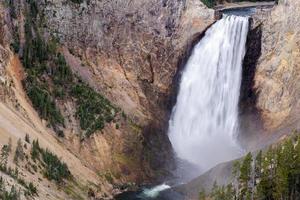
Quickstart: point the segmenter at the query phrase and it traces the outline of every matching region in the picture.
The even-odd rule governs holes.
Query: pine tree
[[[34,161],[39,158],[40,150],[40,148],[38,140],[33,140],[32,145],[31,152],[31,156]]]
[[[285,141],[283,145],[278,147],[276,153],[276,163],[275,180],[274,197],[277,199],[282,199],[289,196],[289,179],[291,172],[291,171],[294,167],[294,155],[295,155],[294,151],[294,147],[292,142],[289,138],[289,140]]]
[[[28,134],[26,133],[25,137],[25,141],[30,144],[30,138]]]
[[[240,163],[238,160],[234,162],[233,165],[232,173],[234,182],[233,184],[235,189],[234,188],[235,192],[235,196],[238,197],[239,195],[239,184],[240,168]]]
[[[261,177],[262,163],[262,152],[261,149],[257,155],[256,154],[255,163],[255,178],[258,179]]]
[[[294,177],[294,183],[292,187],[292,190],[291,199],[295,199],[300,196],[300,136],[298,136],[297,139],[295,147],[295,167],[293,171],[290,173],[292,173],[291,176]]]
[[[257,193],[256,195],[258,199],[274,199],[273,195],[274,187],[273,173],[274,163],[274,150],[271,148],[270,147],[264,156],[263,155],[262,162],[262,171],[260,180],[257,186]]]
[[[235,192],[233,187],[232,184],[228,184],[226,187],[225,196],[224,200],[231,200],[235,199]]]
[[[6,168],[8,160],[8,158],[11,148],[9,144],[8,145],[4,145],[1,150],[1,157],[0,164],[1,168]]]
[[[239,179],[241,183],[242,188],[241,189],[241,197],[244,198],[247,193],[250,193],[249,183],[250,183],[252,167],[252,154],[249,152],[245,157],[240,168],[240,175]]]
[[[15,152],[14,161],[18,166],[19,158],[22,162],[24,160],[25,152],[24,154],[23,146],[20,138],[17,143],[17,146]]]
[[[219,188],[216,181],[215,181],[213,185],[212,192],[211,190],[211,195],[210,195],[212,199],[215,199],[217,197],[219,190]]]
[[[15,186],[13,185],[11,188],[9,195],[6,197],[8,197],[7,200],[19,200],[20,198],[20,192],[17,191]]]
[[[3,178],[1,175],[0,180],[0,196],[1,198],[5,190],[5,183]]]
[[[204,190],[202,189],[199,193],[199,200],[205,200],[206,199],[206,195]]]

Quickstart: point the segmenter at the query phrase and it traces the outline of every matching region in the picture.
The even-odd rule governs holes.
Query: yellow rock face
[[[299,51],[300,47],[300,27],[299,20],[300,2],[289,0],[280,3],[271,13],[271,14],[263,24],[262,47],[262,55],[259,61],[255,78],[255,86],[259,92],[257,106],[262,112],[265,128],[271,130],[278,128],[299,119],[300,89],[300,55]]]

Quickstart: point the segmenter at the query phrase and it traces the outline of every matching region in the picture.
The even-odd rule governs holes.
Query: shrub
[[[28,95],[31,100],[34,107],[38,112],[42,118],[48,120],[50,124],[54,127],[58,124],[63,125],[64,123],[64,119],[60,112],[57,108],[53,99],[47,89],[45,88],[40,87],[37,83],[35,84],[29,84],[27,87],[27,91]]]
[[[29,195],[31,195],[32,196],[37,194],[37,189],[32,182],[30,182],[27,187],[27,188]]]
[[[112,106],[108,100],[101,95],[97,93],[91,88],[85,84],[80,82],[72,88],[72,94],[77,100],[78,107],[77,108],[76,114],[80,121],[80,125],[83,130],[86,130],[86,136],[88,137],[97,130],[103,129],[105,122],[111,122],[115,115],[116,109]]]
[[[38,140],[34,140],[32,143],[32,148],[31,153],[33,160],[39,159],[41,153],[41,159],[43,163],[42,163],[44,167],[44,174],[46,178],[50,180],[54,180],[58,183],[61,183],[63,180],[71,177],[71,174],[69,170],[67,165],[63,162],[61,162],[59,158],[54,154],[47,149],[45,150],[40,147],[39,144]]]
[[[33,140],[32,144],[31,153],[31,157],[33,161],[37,161],[35,160],[40,158],[39,157],[40,148],[38,140]]]
[[[18,166],[19,158],[22,162],[24,160],[25,154],[23,148],[23,146],[20,138],[17,143],[17,146],[15,152],[14,161]]]
[[[207,7],[212,8],[214,5],[215,7],[216,1],[216,0],[201,0]]]
[[[26,133],[25,137],[25,141],[30,144],[30,138],[28,134]]]
[[[54,180],[58,183],[61,183],[63,179],[68,178],[72,175],[71,174],[69,170],[67,165],[59,160],[59,158],[47,149],[42,151],[42,157],[45,164],[46,164],[45,169],[45,176],[50,180]]]
[[[79,4],[83,3],[83,0],[69,0],[74,3]]]

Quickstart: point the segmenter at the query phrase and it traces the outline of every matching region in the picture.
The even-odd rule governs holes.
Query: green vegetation
[[[20,198],[20,191],[17,191],[16,187],[15,185],[11,186],[10,190],[7,190],[5,181],[4,180],[2,176],[0,178],[0,199],[5,200],[19,200]]]
[[[32,145],[31,152],[31,156],[32,160],[36,162],[37,159],[39,159],[40,148],[38,140],[33,140]]]
[[[230,183],[229,185],[225,187],[225,186],[220,187],[215,183],[213,187],[212,192],[210,196],[212,199],[217,200],[231,200],[235,199],[234,196],[234,190],[232,185]],[[204,195],[200,196],[203,200],[204,199],[206,198],[202,196]]]
[[[207,7],[211,8],[215,6],[219,3],[230,2],[241,2],[245,1],[252,2],[262,2],[266,0],[201,0]],[[278,3],[278,0],[275,0],[276,3]]]
[[[71,2],[79,4],[83,3],[84,0],[70,0]]]
[[[293,138],[287,139],[280,144],[274,147],[270,147],[267,151],[263,152],[261,151],[257,153],[254,159],[251,153],[248,153],[243,160],[235,163],[233,169],[234,181],[225,187],[225,186],[220,187],[216,185],[212,191],[210,197],[215,200],[220,199],[224,200],[229,199],[239,199],[246,200],[250,199],[269,200],[278,200],[297,199],[300,195],[300,136],[294,136]]]
[[[24,193],[25,196],[33,196],[37,195],[37,189],[34,185],[33,183],[26,183],[24,179],[22,179],[19,175],[19,171],[17,167],[13,170],[7,163],[7,160],[11,151],[11,141],[10,139],[8,145],[3,145],[2,149],[1,150],[1,156],[0,171],[6,174],[12,178],[19,184],[23,186],[25,188]],[[14,185],[11,186],[10,191],[7,190],[6,185],[4,180],[1,176],[0,179],[0,199],[7,200],[16,200],[20,199],[20,188],[18,192],[16,189],[16,186]],[[23,148],[21,151],[22,145],[22,144],[20,140],[18,140],[18,142],[17,147],[15,152],[14,161],[21,159],[21,156],[24,156]]]
[[[215,0],[201,0],[207,7],[211,8],[215,6],[217,1]]]
[[[30,10],[28,11],[25,25],[26,41],[22,62],[26,70],[27,77],[23,82],[24,87],[34,107],[42,118],[48,121],[49,125],[54,129],[59,137],[65,137],[62,129],[64,126],[64,118],[60,108],[61,101],[72,100],[76,102],[76,116],[80,122],[80,126],[84,131],[82,135],[82,139],[88,137],[96,131],[104,128],[105,124],[110,122],[115,118],[116,110],[107,99],[100,95],[74,75],[66,62],[64,57],[60,52],[58,42],[54,37],[49,37],[47,42],[44,40],[41,28],[43,19],[38,10],[36,0],[26,0],[29,4]],[[83,1],[72,1],[77,4]]]
[[[25,85],[26,85],[27,93],[28,95],[31,100],[34,107],[38,112],[41,117],[49,121],[51,125],[55,127],[58,124],[62,125],[64,121],[64,120],[60,112],[56,106],[54,100],[47,90],[47,88],[45,87],[40,87],[39,84],[34,84],[35,80],[34,82],[28,82],[30,78],[31,77],[27,77]]]
[[[60,183],[64,180],[63,179],[71,177],[71,174],[69,170],[67,165],[65,163],[61,162],[59,158],[48,150],[48,149],[41,151],[43,161],[46,165],[45,170],[45,176],[50,180],[54,180],[58,183]]]
[[[30,138],[28,134],[26,134],[25,137],[25,141],[30,144]]]
[[[27,76],[23,83],[24,87],[26,90],[28,96],[32,102],[33,106],[38,112],[41,117],[49,122],[52,127],[56,130],[58,125],[62,126],[64,123],[64,119],[56,105],[54,96],[51,91],[50,85],[53,81],[49,81],[45,75],[49,73],[53,73],[56,75],[55,80],[57,79],[56,77],[60,76],[61,66],[59,65],[55,65],[54,64],[61,63],[61,55],[57,54],[56,53],[51,44],[53,41],[46,43],[43,41],[37,29],[35,33],[36,37],[33,37],[32,28],[34,26],[32,21],[30,21],[31,17],[26,21],[25,28],[26,38],[26,42],[23,56],[22,61],[27,73]],[[55,67],[51,67],[54,65]]]
[[[6,168],[8,160],[8,157],[11,151],[11,141],[10,139],[8,144],[3,146],[1,150],[1,153],[0,158],[1,156],[0,162],[0,164],[1,172],[3,168]]]
[[[110,122],[114,119],[115,113],[115,108],[111,105],[109,101],[82,82],[80,82],[72,88],[72,94],[77,100],[78,107],[76,114],[80,120],[80,125],[83,130],[86,130],[86,136],[89,136],[97,130],[103,129],[105,122]]]
[[[24,149],[23,151],[23,146],[20,138],[17,143],[17,146],[15,151],[14,160],[14,161],[18,166],[19,160],[23,161],[25,156]]]
[[[36,162],[36,160],[37,160],[41,161],[44,167],[44,174],[47,179],[56,181],[58,183],[62,183],[64,179],[66,179],[71,178],[71,174],[69,170],[67,165],[63,162],[61,162],[59,158],[54,154],[47,149],[45,150],[40,147],[39,144],[38,140],[33,140],[32,144],[31,155],[32,159]]]

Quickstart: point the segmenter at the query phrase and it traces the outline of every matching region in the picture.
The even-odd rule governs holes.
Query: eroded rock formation
[[[279,2],[279,4],[263,22],[262,27],[262,41],[261,54],[256,68],[255,81],[255,87],[258,93],[257,104],[257,108],[261,111],[265,128],[269,130],[273,130],[280,127],[288,126],[296,122],[299,118],[300,100],[299,102],[300,92],[300,77],[299,73],[300,69],[300,31],[299,27],[300,1],[284,0]]]

